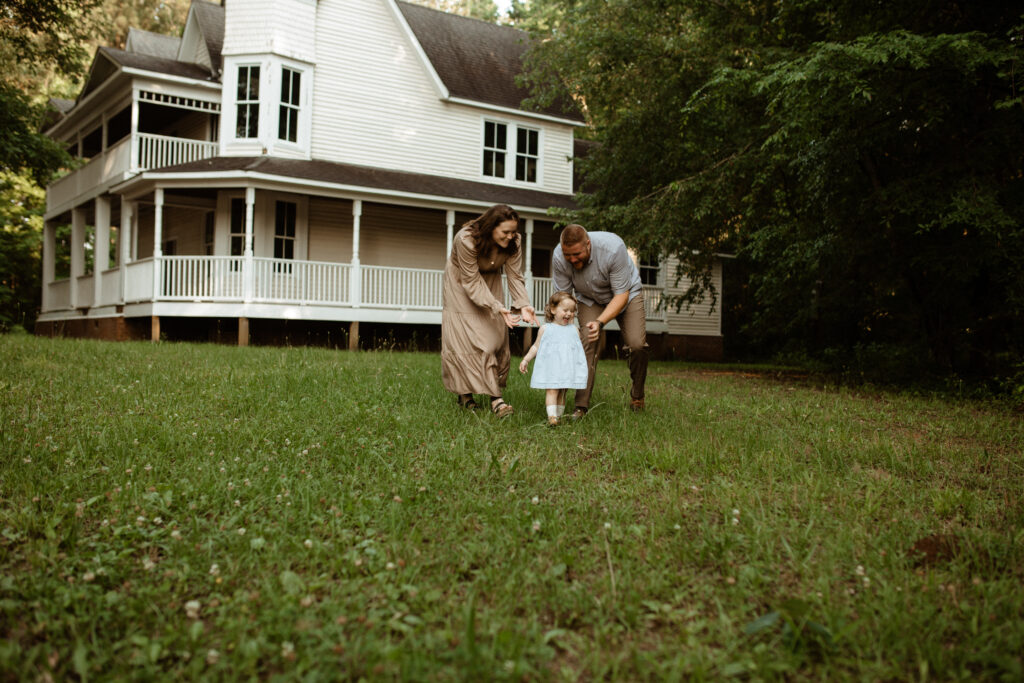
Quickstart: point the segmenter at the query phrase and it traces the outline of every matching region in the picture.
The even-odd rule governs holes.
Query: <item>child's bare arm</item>
[[[520,372],[526,374],[529,364],[537,354],[539,343],[545,329],[541,328],[538,333],[536,341],[534,343],[523,358],[519,366]]]

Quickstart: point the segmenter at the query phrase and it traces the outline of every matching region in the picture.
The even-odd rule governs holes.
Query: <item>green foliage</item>
[[[0,175],[0,332],[7,332],[14,326],[19,325],[31,328],[34,323],[40,303],[40,259],[42,222],[41,218],[44,205],[44,192],[21,176]]]
[[[517,412],[504,420],[460,410],[441,386],[437,355],[174,344],[114,343],[4,335],[0,345],[0,669],[28,678],[126,679],[679,680],[699,679],[905,680],[922,676],[991,680],[1020,678],[1024,603],[1020,448],[1024,424],[1006,405],[892,393],[866,393],[763,373],[757,368],[651,363],[646,413],[629,412],[626,363],[604,363],[587,419],[547,429],[542,394],[516,373],[504,394]]]
[[[579,163],[587,191],[574,218],[591,227],[618,231],[643,250],[694,255],[683,269],[696,284],[677,304],[685,305],[707,295],[707,270],[717,253],[734,253],[738,259],[724,266],[745,272],[744,288],[730,293],[725,305],[737,307],[738,331],[761,353],[796,347],[812,354],[870,344],[922,348],[929,365],[942,371],[998,374],[1000,357],[1024,358],[1024,108],[1021,98],[1022,15],[1003,4],[969,4],[924,0],[866,9],[858,2],[732,3],[578,0],[549,0],[541,5],[557,19],[529,58],[529,81],[541,103],[568,89],[583,104],[598,147]]]

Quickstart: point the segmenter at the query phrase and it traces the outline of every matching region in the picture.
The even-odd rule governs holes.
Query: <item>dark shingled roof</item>
[[[221,5],[217,5],[199,0],[195,0],[192,5],[195,15],[200,27],[208,51],[215,76],[219,76],[222,70],[222,53],[224,33],[225,32],[224,9]]]
[[[176,60],[181,42],[179,37],[160,34],[136,28],[130,26],[125,48],[129,53],[144,54],[162,58]]]
[[[315,160],[296,160],[268,157],[217,157],[153,170],[160,173],[185,173],[247,171],[290,178],[440,197],[509,204],[514,206],[575,208],[575,203],[570,196],[515,187],[508,187],[431,175],[388,170],[370,167]]]
[[[206,69],[200,65],[182,62],[170,59],[166,59],[149,55],[132,53],[117,49],[106,47],[100,47],[99,52],[120,66],[133,68],[200,80],[214,80]]]
[[[528,46],[529,36],[523,31],[399,1],[397,5],[436,72],[453,97],[461,98],[516,109],[522,109],[522,101],[530,95],[527,90],[516,85],[515,78],[522,70],[522,56]],[[580,113],[572,107],[556,106],[541,111],[545,114],[582,121]]]

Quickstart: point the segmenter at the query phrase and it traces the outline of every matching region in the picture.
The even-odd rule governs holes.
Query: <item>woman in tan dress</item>
[[[442,377],[445,388],[456,394],[460,405],[471,410],[478,407],[472,394],[489,395],[492,412],[500,418],[512,414],[513,408],[501,399],[510,369],[509,328],[514,328],[520,320],[536,323],[535,313],[526,293],[521,267],[522,257],[517,212],[505,205],[495,205],[480,216],[464,225],[455,236],[444,273],[442,317]],[[503,272],[506,276],[512,305],[511,309],[505,308],[502,281]]]

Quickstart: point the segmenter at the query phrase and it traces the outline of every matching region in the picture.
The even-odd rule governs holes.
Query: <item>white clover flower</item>
[[[95,573],[91,571],[87,571],[82,575],[82,580],[86,582],[92,582],[95,578]]]
[[[208,665],[214,665],[218,662],[220,655],[218,651],[214,649],[209,649],[206,656],[206,661]]]
[[[534,496],[531,500],[531,502],[534,506],[535,505],[539,504],[539,498],[538,496]]]
[[[235,487],[233,483],[232,482],[228,482],[227,487],[229,491],[234,489]]]
[[[173,529],[175,530],[172,530],[170,535],[172,539],[176,540],[180,540],[182,537],[181,531],[177,529]]]
[[[197,600],[191,600],[185,603],[184,608],[186,611],[186,617],[193,619],[199,619],[199,612],[201,608],[201,603]]]
[[[310,539],[306,539],[303,544],[307,549],[311,549],[313,546],[313,541]]]
[[[240,507],[240,501],[241,500],[237,499],[233,501],[234,506],[236,507]]]
[[[289,641],[284,641],[282,644],[282,648],[281,653],[283,658],[289,659],[294,657],[294,652],[295,648],[293,643]]]
[[[158,525],[162,525],[163,522],[162,517],[158,516],[153,519],[153,523]]]
[[[300,600],[300,605],[307,608],[313,605],[316,599],[311,595],[307,595]]]
[[[218,563],[212,563],[208,573],[212,576],[216,576],[219,575],[220,571]]]
[[[146,466],[145,464],[144,470],[148,472],[152,470],[153,468],[151,464],[147,464]]]
[[[855,570],[856,575],[861,576],[865,576],[865,570],[863,566],[862,565],[858,565]]]
[[[533,533],[534,532],[539,532],[541,527],[541,524],[539,520],[534,520],[532,526]]]
[[[237,533],[241,536],[245,535],[246,531],[247,530],[243,527],[239,527],[241,528],[238,528]]]
[[[739,523],[739,518],[735,517],[733,517],[731,521],[732,524],[734,525],[738,525]]]
[[[604,525],[604,529],[606,530],[610,530],[612,526],[610,522],[605,522]]]
[[[390,571],[395,569],[396,565],[392,562],[387,562],[385,566],[386,570]]]
[[[152,559],[148,557],[143,558],[143,568],[147,571],[151,571],[156,567],[156,563]]]
[[[732,514],[734,517],[738,517],[740,514],[740,510],[738,509],[734,509],[732,510]]]
[[[865,575],[862,579],[863,584],[866,588],[870,586],[870,578],[866,576]]]
[[[681,530],[681,527],[678,523],[674,525],[674,529],[677,530]]]

